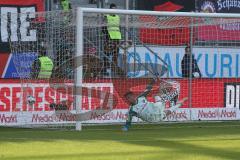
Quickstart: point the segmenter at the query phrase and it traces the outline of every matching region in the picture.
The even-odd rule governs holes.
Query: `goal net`
[[[222,120],[239,120],[239,114],[239,44],[240,40],[239,23],[239,15],[235,14],[185,13],[155,12],[147,11],[105,10],[101,9],[83,9],[78,11],[77,15],[82,15],[79,24],[81,32],[83,44],[80,44],[78,52],[91,57],[92,55],[88,50],[97,49],[94,56],[98,56],[98,62],[93,62],[90,58],[83,62],[89,64],[94,64],[94,66],[88,66],[90,70],[84,70],[92,74],[91,68],[94,68],[94,75],[85,74],[83,77],[83,82],[100,83],[110,83],[113,87],[113,100],[112,109],[120,111],[127,110],[129,104],[124,97],[125,92],[132,91],[136,96],[141,94],[152,79],[156,80],[152,90],[147,97],[149,101],[154,101],[153,97],[159,92],[160,88],[167,96],[161,98],[165,100],[166,108],[171,107],[184,97],[188,97],[188,101],[182,104],[181,108],[172,112],[165,121]],[[84,110],[92,109],[93,105],[88,105],[90,100],[84,98],[88,94],[84,94],[83,98],[84,102],[82,106]],[[103,121],[109,117],[107,116],[95,117],[96,120]],[[120,31],[121,37],[111,37],[112,30],[117,35]],[[109,122],[114,122],[113,118],[109,118]],[[117,114],[113,114],[118,118]],[[133,120],[138,122],[138,119]]]
[[[57,126],[65,129],[69,124],[108,123],[120,123],[125,122],[129,105],[124,96],[129,91],[133,92],[136,96],[141,94],[152,80],[155,80],[152,90],[148,95],[148,101],[154,101],[154,95],[158,93],[160,88],[170,95],[166,98],[166,108],[170,107],[183,97],[189,97],[188,101],[183,104],[181,108],[173,112],[164,121],[216,120],[229,120],[238,119],[239,97],[239,52],[240,32],[238,27],[239,21],[238,15],[187,13],[156,12],[142,11],[87,9],[78,9],[77,11],[65,12],[60,11],[37,13],[25,13],[25,15],[14,15],[19,17],[24,16],[29,17],[28,21],[20,24],[29,25],[28,34],[36,33],[36,39],[28,41],[11,41],[11,49],[15,65],[20,77],[22,89],[22,102],[18,104],[19,119],[23,119],[17,125]],[[36,62],[42,55],[50,58],[53,64],[51,76],[46,78],[39,77],[41,66],[36,67]],[[137,117],[133,122],[142,122]]]
[[[35,39],[29,40],[26,36],[24,41],[20,33],[14,36],[19,36],[18,41],[8,40],[11,41],[10,46],[14,64],[18,73],[20,80],[21,88],[21,101],[19,102],[17,107],[19,112],[17,111],[18,123],[13,125],[25,127],[70,128],[76,124],[75,115],[71,114],[77,109],[74,105],[74,59],[73,59],[75,52],[75,34],[76,26],[74,14],[73,12],[53,11],[55,12],[47,12],[33,13],[29,12],[13,15],[11,16],[26,20],[24,21],[16,21],[15,25],[23,25],[28,26],[27,35],[35,35]],[[49,57],[45,62],[41,62],[40,57]],[[60,113],[59,110],[65,110]]]

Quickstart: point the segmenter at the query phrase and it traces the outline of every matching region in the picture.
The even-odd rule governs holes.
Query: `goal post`
[[[170,115],[165,121],[223,120],[239,120],[239,97],[238,93],[240,80],[239,60],[240,28],[240,18],[239,14],[166,12],[109,9],[83,8],[78,8],[69,12],[57,11],[34,13],[30,22],[22,22],[30,25],[29,31],[36,31],[36,41],[11,41],[10,46],[13,57],[13,62],[20,78],[22,91],[22,101],[18,105],[17,115],[21,122],[14,125],[45,125],[49,127],[56,124],[61,128],[66,128],[71,124],[75,130],[81,130],[83,125],[91,123],[96,124],[108,123],[112,124],[125,122],[129,105],[124,97],[125,93],[130,91],[139,96],[152,80],[156,81],[151,92],[148,96],[149,101],[154,102],[154,96],[162,87],[173,94],[166,98],[167,107],[171,107],[171,97],[175,103],[179,98],[190,97],[188,102],[183,104],[181,108]],[[30,73],[40,73],[36,68],[32,68],[34,62],[43,50],[52,59],[54,66],[51,78],[43,79],[36,77],[32,77]],[[161,87],[162,82],[171,82],[177,86],[180,95],[176,96],[169,86]],[[31,95],[36,99],[34,105],[28,104],[27,95]],[[185,63],[183,59],[188,46],[190,51]],[[55,108],[50,105],[60,105],[60,108]],[[136,118],[133,122],[142,122]],[[183,66],[187,71],[185,75]],[[63,105],[64,111],[60,111]]]
[[[76,45],[76,54],[75,52],[76,57],[80,57],[81,58],[76,58],[81,62],[75,62],[78,63],[83,64],[83,58],[82,60],[84,48],[83,41],[83,13],[80,7],[77,9],[76,24]],[[83,65],[80,65],[80,66],[76,68],[75,75],[75,100],[76,112],[78,115],[81,111],[82,107],[82,90],[83,84],[82,86],[83,80]],[[76,121],[76,130],[82,130],[82,125],[80,121]],[[81,94],[78,94],[79,93]]]

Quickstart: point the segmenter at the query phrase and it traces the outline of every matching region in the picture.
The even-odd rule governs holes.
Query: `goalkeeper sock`
[[[122,129],[122,131],[128,131],[128,127],[127,126],[123,126]]]
[[[131,122],[127,121],[125,125],[125,127],[129,128],[131,126]]]

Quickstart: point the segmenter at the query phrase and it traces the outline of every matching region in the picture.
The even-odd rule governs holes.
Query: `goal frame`
[[[83,56],[84,48],[83,37],[84,31],[83,33],[84,23],[84,13],[89,13],[110,14],[114,14],[129,15],[150,16],[167,16],[171,17],[176,16],[183,17],[204,18],[240,18],[240,14],[228,13],[207,13],[185,12],[176,12],[154,11],[134,10],[112,9],[88,8],[86,8],[78,7],[76,11],[76,42],[76,52],[74,56],[79,57]],[[75,98],[74,102],[76,109],[76,113],[80,113],[82,108],[82,95],[83,77],[82,72],[83,74],[83,68],[84,67],[80,66],[75,70],[75,92],[79,92],[75,94]],[[82,124],[79,120],[76,123],[76,130],[82,130]],[[81,62],[76,62],[81,64],[83,63]],[[190,95],[190,102],[191,100],[191,93]],[[188,78],[191,80],[192,78],[193,77]],[[128,25],[127,22],[126,25]],[[82,60],[81,57],[80,60]],[[191,49],[192,51],[192,46]]]

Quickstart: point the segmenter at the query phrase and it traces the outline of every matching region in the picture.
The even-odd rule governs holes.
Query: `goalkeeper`
[[[155,81],[151,81],[151,82],[147,87],[145,91],[136,98],[133,94],[132,92],[128,92],[125,94],[125,98],[127,99],[130,104],[130,108],[128,114],[128,118],[126,122],[126,123],[122,129],[124,131],[128,131],[128,130],[131,125],[133,115],[134,116],[140,118],[144,121],[151,122],[158,122],[163,120],[173,111],[180,107],[187,99],[187,97],[184,98],[176,103],[168,109],[165,109],[166,103],[166,101],[175,101],[178,96],[180,88],[179,84],[178,83],[173,81],[169,82],[160,83],[159,93],[155,96],[155,103],[147,101],[146,97],[150,92]]]

